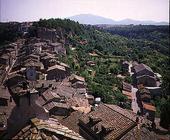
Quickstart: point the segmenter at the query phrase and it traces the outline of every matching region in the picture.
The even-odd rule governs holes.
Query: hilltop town
[[[82,47],[90,43],[88,39],[84,38],[79,38],[76,31],[64,31],[60,28],[53,28],[33,26],[33,23],[20,23],[17,30],[22,34],[15,41],[7,44],[0,48],[0,134],[0,138],[5,139],[26,139],[77,140],[111,140],[115,139],[128,140],[144,139],[148,140],[153,139],[169,139],[168,130],[161,127],[159,118],[155,115],[157,109],[152,99],[162,97],[163,93],[161,85],[163,82],[162,75],[154,71],[147,64],[124,58],[120,55],[116,55],[107,57],[106,54],[99,52],[99,48],[90,50],[86,53],[80,50],[82,59],[75,52]],[[159,130],[167,134],[166,136],[156,132]],[[98,67],[99,62],[105,64],[104,67]],[[102,77],[110,80],[106,81],[99,79]],[[99,35],[103,33],[96,31]],[[112,82],[115,76],[116,80]],[[79,48],[75,45],[82,46]],[[87,56],[85,60],[83,56]],[[111,92],[115,93],[112,96]],[[34,34],[36,29],[36,36]],[[84,62],[81,64],[78,62]]]

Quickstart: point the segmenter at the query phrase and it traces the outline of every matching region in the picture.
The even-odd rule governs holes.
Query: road
[[[134,73],[131,71],[132,65],[131,61],[129,65],[129,70],[128,71],[131,77]]]
[[[134,113],[138,113],[136,112],[140,111],[140,109],[137,102],[136,91],[137,93],[138,89],[133,87],[132,85],[132,100],[131,107]],[[129,70],[128,71],[131,77],[134,73],[131,71],[132,65],[131,61],[129,65]]]
[[[138,113],[136,112],[140,111],[140,109],[137,102],[136,93],[138,89],[133,87],[132,85],[132,100],[131,107],[134,113]]]

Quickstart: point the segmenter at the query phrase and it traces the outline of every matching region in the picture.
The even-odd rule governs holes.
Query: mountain
[[[138,25],[140,24],[145,25],[169,25],[169,23],[167,22],[163,22],[147,21],[142,21],[130,19],[126,19],[118,21],[116,21],[112,19],[107,18],[95,15],[89,14],[79,14],[81,15],[77,15],[70,17],[67,18],[72,20],[77,21],[82,24],[89,24],[93,25],[100,24],[106,24],[121,25],[127,25],[131,24]]]
[[[98,24],[112,24],[116,22],[117,21],[111,20],[113,19],[106,18],[99,16],[88,14],[79,14],[81,15],[76,15],[71,17],[67,17],[72,20],[77,21],[82,24],[89,24],[93,25]]]

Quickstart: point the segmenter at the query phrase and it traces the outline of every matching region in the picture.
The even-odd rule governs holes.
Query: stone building
[[[27,126],[23,127],[13,138],[14,139],[40,139],[57,140],[85,140],[84,138],[74,131],[65,126],[58,122],[58,120],[54,118],[49,118],[48,120],[44,120],[36,118],[32,118],[34,119],[31,119]]]
[[[70,110],[70,105],[69,107],[66,103],[56,102],[52,102],[54,101],[50,102],[44,105],[43,107],[48,110],[51,115],[66,116],[69,114]]]
[[[10,54],[4,54],[0,56],[0,65],[6,65],[4,66],[9,67],[12,63],[12,57],[10,57]]]
[[[53,66],[48,68],[46,72],[47,76],[46,75],[46,80],[59,80],[64,79],[67,75],[67,73],[65,67],[64,67],[60,65],[55,65]]]
[[[134,71],[135,81],[137,85],[142,84],[143,84],[144,86],[153,87],[157,86],[156,82],[156,78],[153,71],[152,70],[152,69],[144,64],[140,64],[134,67]]]
[[[10,137],[16,134],[16,132],[22,128],[27,124],[30,119],[36,117],[40,119],[48,119],[49,115],[47,111],[45,111],[43,107],[39,106],[36,102],[36,100],[38,97],[37,91],[35,90],[24,89],[24,88],[17,86],[15,86],[10,88],[10,93],[12,96],[16,104],[17,105],[13,108],[11,113],[8,119],[7,124],[7,132]]]
[[[47,49],[51,51],[52,52],[54,52],[59,55],[66,55],[66,50],[63,45],[62,43],[56,42],[54,43],[50,43],[47,47]]]
[[[85,82],[85,81],[84,77],[79,76],[74,74],[72,74],[69,78],[69,80],[72,84],[79,81],[80,82]]]
[[[136,123],[132,120],[117,112],[111,108],[101,103],[100,105],[95,108],[94,107],[94,111],[92,111],[87,114],[82,116],[79,120],[80,134],[84,137],[89,140],[102,140],[100,139],[107,140],[119,139],[123,136],[129,131],[136,126]]]
[[[55,29],[54,29],[40,28],[38,28],[37,34],[39,35],[37,36],[43,40],[50,40],[52,42],[57,42],[58,41],[58,37],[57,33]]]

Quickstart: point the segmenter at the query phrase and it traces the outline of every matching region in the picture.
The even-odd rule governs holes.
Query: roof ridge
[[[103,103],[100,104],[102,104],[108,108],[114,111],[127,118],[133,122],[134,122],[132,119],[121,113],[115,110]],[[113,103],[113,105],[114,105],[114,104]],[[122,109],[123,109],[123,108],[122,107]]]

